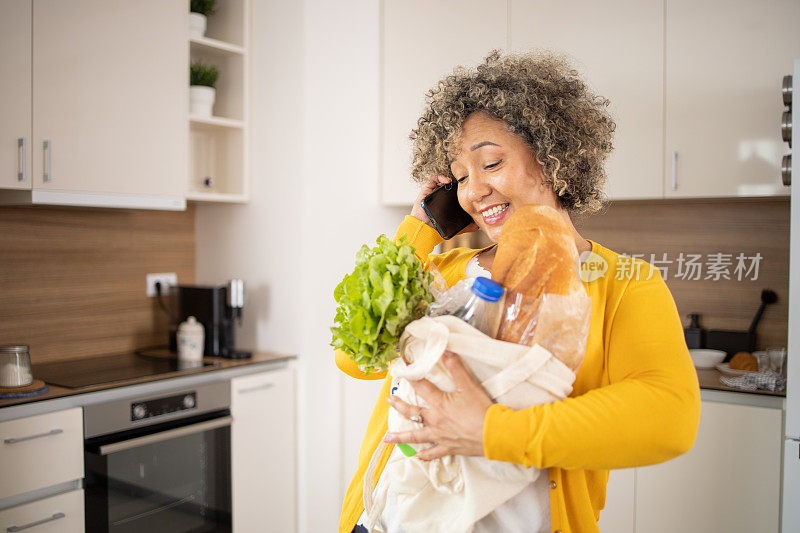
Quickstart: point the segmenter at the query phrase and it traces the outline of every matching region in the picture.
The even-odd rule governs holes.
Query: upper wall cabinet
[[[544,48],[566,54],[595,92],[611,100],[610,111],[616,122],[615,149],[607,163],[608,179],[606,191],[611,199],[657,199],[679,197],[723,197],[787,195],[789,190],[780,184],[780,162],[786,146],[780,138],[781,81],[800,52],[800,1],[784,0],[761,2],[711,0],[700,3],[684,0],[590,2],[582,0],[565,5],[554,0],[508,0],[504,2],[403,2],[385,0],[383,21],[382,198],[385,204],[410,205],[417,191],[408,180],[411,150],[407,137],[421,111],[424,93],[442,75],[458,64],[474,64],[493,47],[501,47],[506,27],[509,50],[518,52]]]
[[[620,0],[601,2],[582,0],[567,5],[556,0],[511,0],[509,23],[511,50],[517,52],[525,52],[537,49],[551,49],[561,54],[565,54],[596,93],[611,100],[609,109],[617,125],[614,140],[614,149],[607,164],[608,182],[605,190],[610,198],[619,199],[661,197],[662,180],[663,32],[663,14],[660,2],[635,2]]]
[[[30,0],[5,1],[0,6],[0,72],[4,72],[0,79],[0,113],[2,117],[0,121],[0,188],[30,189],[31,144],[31,4]]]
[[[2,116],[13,117],[13,124],[5,119],[0,130],[2,186],[25,189],[33,203],[43,203],[179,209],[185,207],[188,143],[187,118],[188,98],[187,81],[188,55],[186,2],[81,0],[9,0],[0,6],[3,45],[0,49],[0,65],[12,67],[19,77],[3,76]],[[17,178],[23,165],[25,169],[23,181]],[[8,161],[8,146],[16,151]],[[2,196],[8,200],[8,190]]]
[[[665,196],[671,197],[760,196],[788,194],[788,189],[780,184],[780,163],[786,147],[781,139],[779,126],[782,109],[781,92],[782,76],[790,73],[793,59],[800,56],[800,3],[796,0],[772,0],[761,2],[745,0],[718,0],[699,2],[688,0],[667,0],[666,5],[666,111]]]
[[[420,189],[411,179],[411,143],[409,136],[424,108],[425,94],[441,78],[452,71],[458,65],[476,65],[493,49],[505,49],[507,42],[507,3],[493,0],[385,0],[383,0],[381,111],[381,199],[384,204],[408,206],[412,204]]]

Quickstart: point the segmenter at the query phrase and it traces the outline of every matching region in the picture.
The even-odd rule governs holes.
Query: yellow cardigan
[[[599,513],[604,507],[609,470],[660,463],[686,452],[693,446],[700,415],[700,398],[697,377],[684,340],[682,328],[674,301],[658,270],[643,261],[623,257],[593,242],[591,249],[609,264],[605,276],[583,284],[592,300],[592,316],[585,357],[569,399],[516,411],[495,403],[487,412],[484,425],[484,453],[490,459],[549,469],[552,528],[555,532],[598,532]],[[387,429],[388,401],[391,378],[386,379],[373,409],[360,450],[357,469],[345,495],[339,527],[340,533],[350,533],[363,511],[362,491],[364,474],[373,453]],[[466,264],[479,250],[459,248],[444,254],[428,257],[441,238],[433,229],[408,215],[397,231],[396,239],[405,234],[421,259],[436,266],[450,285],[464,278]],[[337,351],[336,364],[345,374],[361,379],[382,379],[387,373],[364,375],[347,355]],[[377,480],[391,453],[391,445],[383,455],[373,483]]]

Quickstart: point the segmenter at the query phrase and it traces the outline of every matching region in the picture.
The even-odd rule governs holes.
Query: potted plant
[[[190,63],[190,115],[208,117],[212,116],[212,110],[215,99],[215,85],[219,75],[219,71],[215,66],[203,63],[200,59]]]
[[[216,0],[191,0],[190,6],[189,27],[189,32],[190,38],[200,38],[204,37],[207,24],[207,17],[214,13],[216,5]]]

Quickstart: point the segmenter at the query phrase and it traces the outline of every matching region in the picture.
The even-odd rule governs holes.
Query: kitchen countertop
[[[131,389],[129,394],[145,394],[151,392],[155,393],[176,386],[192,386],[198,383],[214,381],[257,372],[275,366],[283,366],[297,357],[273,352],[254,352],[252,358],[239,360],[209,357],[203,361],[215,363],[215,366],[189,372],[178,371],[133,379],[79,388],[68,388],[51,385],[48,392],[32,397],[0,400],[0,421],[101,401],[114,394],[112,391],[124,388]],[[765,390],[747,391],[730,387],[721,383],[719,379],[723,374],[715,369],[696,369],[701,390],[710,391],[722,391],[738,393],[744,398],[771,397],[778,399],[785,398],[785,391],[775,392]],[[87,396],[86,400],[79,400],[75,397],[81,395]],[[170,357],[169,352],[164,351],[163,356]]]
[[[250,359],[231,359],[208,357],[203,359],[216,365],[186,372],[177,371],[78,388],[66,388],[49,384],[49,390],[43,394],[30,397],[0,400],[0,421],[12,419],[106,400],[111,396],[120,394],[114,392],[125,388],[125,395],[157,393],[172,387],[193,386],[199,383],[215,381],[266,370],[271,367],[284,366],[296,356],[267,352],[254,352]],[[162,355],[166,357],[175,357],[165,350]]]
[[[720,379],[723,375],[718,369],[696,369],[701,390],[705,389],[736,392],[745,394],[774,396],[779,397],[786,397],[786,391],[775,392],[766,390],[758,389],[754,391],[748,391],[728,386],[722,383]]]

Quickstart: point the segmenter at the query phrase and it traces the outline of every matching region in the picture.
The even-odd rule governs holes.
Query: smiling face
[[[452,163],[450,168],[458,184],[458,202],[493,242],[497,242],[504,222],[517,209],[526,205],[546,205],[564,211],[551,184],[543,184],[544,176],[532,150],[522,138],[510,132],[503,122],[479,112],[471,114],[463,123],[459,155]]]

